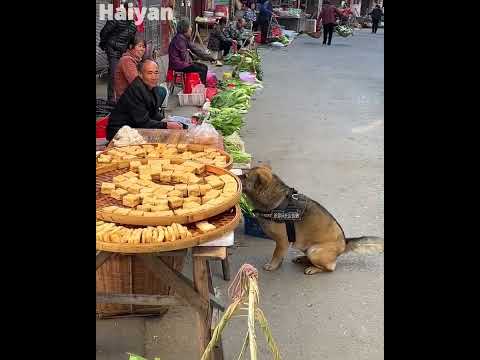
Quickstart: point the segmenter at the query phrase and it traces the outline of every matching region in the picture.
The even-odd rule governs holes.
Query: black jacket
[[[136,32],[136,26],[134,21],[128,20],[108,20],[103,28],[100,33],[100,38],[99,47],[110,55],[118,56],[118,58],[124,53],[128,46],[129,41],[135,36]]]
[[[379,21],[380,21],[383,14],[382,10],[379,8],[375,8],[370,12],[369,16],[370,14],[372,18],[372,20]]]
[[[161,129],[166,128],[167,123],[162,121],[162,115],[159,110],[164,100],[155,88],[150,90],[138,76],[129,86],[121,96],[109,117],[109,121],[107,129],[107,140],[111,140],[122,126],[128,125],[132,128],[157,128]]]

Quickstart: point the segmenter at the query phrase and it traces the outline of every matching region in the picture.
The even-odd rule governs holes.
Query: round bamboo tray
[[[241,215],[241,211],[238,205],[218,215],[212,217],[208,219],[208,222],[216,226],[216,229],[203,234],[192,224],[187,226],[193,237],[185,240],[179,240],[168,242],[141,244],[125,244],[96,241],[96,250],[127,254],[140,253],[152,253],[177,250],[187,248],[193,247],[212,240],[234,230],[240,222]],[[128,227],[138,228],[134,226],[130,226]]]
[[[179,215],[159,217],[152,217],[134,216],[106,213],[101,210],[101,208],[114,205],[118,206],[122,206],[121,201],[114,199],[108,195],[101,194],[100,190],[102,182],[111,182],[113,177],[129,171],[128,169],[118,169],[114,170],[106,169],[97,172],[96,181],[96,213],[97,219],[120,224],[131,225],[156,226],[161,225],[171,225],[172,223],[185,224],[201,221],[224,212],[239,203],[242,191],[242,184],[238,177],[232,173],[224,169],[208,165],[206,164],[205,173],[201,175],[213,174],[218,175],[228,174],[235,178],[237,185],[237,191],[233,196],[223,203],[217,206],[190,214],[186,215]]]
[[[231,168],[233,163],[233,159],[228,153],[221,149],[216,149],[222,156],[226,156],[227,159],[226,164],[223,168],[227,169]],[[199,152],[204,151],[205,148],[212,148],[212,145],[192,144],[186,144],[191,147],[191,152]],[[96,156],[98,158],[100,155],[108,153],[108,151],[115,149],[120,149],[123,147],[135,146],[152,145],[158,145],[158,143],[145,143],[145,144],[121,146],[108,148],[101,152]],[[181,164],[188,160],[180,159],[172,159],[171,163],[177,164]],[[147,158],[139,157],[134,160],[139,160],[143,163],[146,163],[148,159],[163,159],[161,158]],[[126,160],[121,162],[127,167],[131,160]],[[111,165],[109,164],[103,164],[97,162],[97,167],[102,167],[106,165]]]

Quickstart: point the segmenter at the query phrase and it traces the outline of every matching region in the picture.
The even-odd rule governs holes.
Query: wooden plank
[[[138,305],[161,306],[183,306],[188,305],[183,301],[175,296],[161,295],[152,295],[136,294],[132,294],[96,293],[96,303],[117,304]]]
[[[195,290],[190,285],[177,275],[175,271],[171,269],[161,260],[153,254],[138,254],[137,257],[141,259],[144,263],[153,273],[156,277],[162,280],[162,281],[175,289],[175,293],[184,300],[199,313],[202,313],[209,308],[208,298],[201,298]]]
[[[97,269],[109,258],[114,254],[110,252],[101,251],[97,251],[96,254],[96,269]]]
[[[223,246],[200,246],[192,248],[192,255],[195,257],[201,257],[224,260],[227,256],[227,248]]]
[[[158,253],[157,254],[158,257],[171,256],[177,257],[182,256],[187,256],[188,250],[189,249],[181,249],[179,250],[169,251]]]
[[[210,272],[208,270],[207,260],[201,257],[193,257],[193,272],[194,286],[199,295],[199,297],[207,302],[210,296],[209,285]],[[198,338],[199,354],[202,354],[207,346],[211,338],[212,307],[209,304],[208,308],[203,311],[196,314],[196,319],[198,331]],[[213,354],[209,360],[215,360]]]

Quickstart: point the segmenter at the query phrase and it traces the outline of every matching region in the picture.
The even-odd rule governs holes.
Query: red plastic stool
[[[177,72],[172,69],[169,69],[167,73],[166,82],[169,83],[169,92],[172,96],[174,93],[175,87],[179,87],[183,89],[184,88],[185,80],[185,76],[183,72]]]

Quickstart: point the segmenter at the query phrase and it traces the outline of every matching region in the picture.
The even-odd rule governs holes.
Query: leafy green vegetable
[[[240,110],[233,108],[224,108],[220,109],[212,107],[210,109],[210,117],[208,121],[215,129],[221,132],[223,136],[227,136],[238,130],[244,125],[244,121],[241,114]]]
[[[255,217],[255,215],[253,212],[254,208],[253,207],[248,199],[245,194],[242,193],[239,205],[243,213],[250,217]]]

